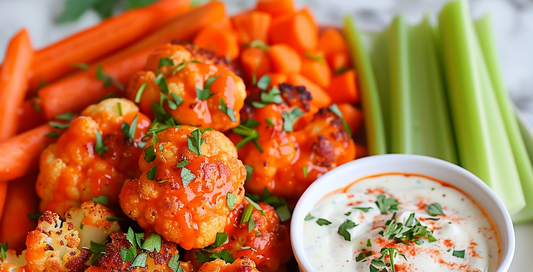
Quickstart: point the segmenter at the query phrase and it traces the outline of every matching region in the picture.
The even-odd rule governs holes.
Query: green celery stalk
[[[518,172],[497,102],[492,87],[492,83],[480,52],[476,35],[470,17],[466,1],[455,0],[446,4],[439,16],[439,23],[446,75],[454,129],[457,142],[459,158],[461,165],[475,174],[488,184],[501,199],[511,214],[516,213],[525,206],[525,201],[520,183]]]
[[[524,209],[513,215],[514,222],[518,223],[528,221],[533,219],[533,169],[530,158],[528,156],[527,150],[516,119],[513,107],[503,82],[496,53],[495,45],[491,29],[491,22],[489,16],[485,16],[478,20],[475,24],[476,31],[489,75],[505,127],[520,179],[523,192],[526,199],[526,205]]]
[[[365,113],[364,115],[369,153],[371,155],[383,154],[386,153],[386,145],[382,114],[378,91],[376,85],[376,80],[367,51],[364,44],[362,35],[352,17],[346,15],[344,23],[344,30],[350,49],[352,61],[359,76],[359,80],[360,92],[362,100],[362,106]]]
[[[392,144],[391,129],[391,95],[390,91],[391,85],[390,80],[391,76],[390,72],[389,29],[386,30],[378,34],[373,41],[371,51],[371,58],[374,69],[374,73],[375,75],[381,108],[386,144],[388,148],[387,152],[389,152]]]
[[[411,120],[410,137],[406,139],[410,143],[403,145],[409,148],[401,152],[425,155],[439,158],[454,163],[458,163],[455,141],[453,133],[441,64],[437,49],[438,44],[434,36],[436,32],[427,16],[420,24],[412,27],[408,36],[409,72],[408,77],[409,84],[406,91],[410,93],[410,108],[403,111],[410,113],[409,119]]]
[[[417,129],[413,129],[413,118],[415,118],[413,110],[414,105],[412,105],[410,72],[409,47],[409,36],[410,27],[402,16],[398,16],[393,21],[389,30],[389,46],[390,66],[390,94],[391,104],[390,127],[392,140],[390,150],[393,153],[412,153],[417,143],[413,141]]]

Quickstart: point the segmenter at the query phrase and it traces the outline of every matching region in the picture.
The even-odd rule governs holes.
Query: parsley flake
[[[150,252],[160,252],[161,250],[161,236],[155,233],[152,233],[143,243],[141,247],[141,249],[143,249]]]
[[[220,98],[220,104],[219,109],[223,112],[229,117],[232,122],[237,122],[237,119],[236,119],[234,110],[226,105],[225,100],[222,98]]]
[[[381,214],[386,214],[390,212],[398,210],[398,205],[400,204],[395,198],[391,197],[387,198],[386,195],[382,194],[377,197],[377,199],[376,204],[380,210]]]
[[[199,156],[201,156],[201,145],[202,145],[204,141],[201,137],[202,133],[199,129],[197,129],[191,132],[191,136],[188,136],[187,140],[188,144],[188,148],[192,151]]]
[[[203,89],[197,88],[196,87],[197,99],[202,101],[205,100],[206,100],[213,95],[215,95],[210,93],[211,90],[210,89],[211,84],[219,77],[223,75],[221,74],[216,76],[210,77],[205,81]]]
[[[465,250],[453,250],[452,255],[459,258],[464,258],[465,256]]]
[[[135,133],[137,126],[138,119],[138,115],[136,115],[131,124],[131,127],[127,122],[123,122],[121,129],[123,133],[126,137],[128,139],[134,140],[135,138]]]
[[[185,166],[189,163],[186,159],[184,159],[176,165],[177,168],[181,168]]]
[[[196,176],[188,169],[184,167],[183,167],[180,175],[182,179],[182,183],[184,187],[188,187],[187,186],[190,182],[196,178]]]
[[[251,180],[253,171],[254,169],[255,168],[249,165],[245,164],[244,166],[245,166],[247,174],[246,175],[246,180],[244,181],[249,182],[247,181]]]
[[[91,251],[93,255],[91,260],[91,264],[94,264],[96,260],[100,257],[102,253],[105,253],[105,248],[106,250],[105,244],[101,244],[91,241],[90,244],[90,251]]]
[[[438,203],[434,203],[432,204],[427,206],[426,209],[429,215],[433,216],[444,215],[444,212],[442,206]]]
[[[94,198],[91,200],[95,203],[100,203],[104,205],[108,205],[108,197],[101,195],[99,196]]]
[[[271,81],[271,78],[267,75],[263,75],[259,80],[257,83],[257,87],[260,89],[264,91],[266,91]]]
[[[338,230],[338,234],[342,236],[345,240],[350,241],[351,241],[351,236],[348,230],[353,228],[357,226],[354,222],[350,220],[347,220],[339,226]]]
[[[147,84],[145,81],[139,88],[136,94],[134,102],[136,103],[140,103],[141,98],[143,93],[145,90],[147,86]]]
[[[374,208],[371,207],[356,207],[352,208],[355,209],[360,210],[364,212],[368,212],[370,210]]]
[[[228,192],[226,196],[226,202],[230,210],[233,210],[236,200],[236,197],[232,194]]]
[[[315,218],[314,216],[313,216],[309,213],[304,219],[305,221],[309,221]]]
[[[174,64],[173,60],[169,57],[165,58],[160,58],[158,64],[158,69],[162,67],[163,66],[173,66]]]
[[[260,143],[256,140],[261,137],[257,131],[258,130],[252,129],[241,124],[231,130],[244,138],[236,144],[237,149],[241,148],[249,142],[252,141],[252,142],[258,150],[261,153],[265,152],[264,151],[259,144]]]
[[[0,257],[1,259],[5,259],[6,257],[6,252],[8,249],[8,243],[0,243]]]
[[[163,74],[161,73],[160,73],[156,76],[155,81],[155,82],[158,86],[161,92],[161,93],[168,94],[169,92],[168,86],[165,78]]]
[[[146,265],[147,255],[148,257],[147,253],[143,252],[139,254],[138,254],[134,260],[131,264],[131,267],[145,267]]]
[[[154,180],[156,176],[157,172],[157,165],[153,165],[155,166],[151,167],[147,174],[147,179],[152,180]]]
[[[55,116],[54,119],[59,120],[66,121],[70,121],[73,115],[73,112],[72,111],[68,111],[66,112]]]
[[[292,132],[293,130],[293,125],[297,118],[303,115],[304,114],[299,108],[295,108],[291,110],[293,111],[287,112],[283,112],[282,115],[284,120],[283,129],[284,131],[288,132]]]
[[[329,225],[333,223],[325,219],[321,218],[319,218],[316,222],[317,224],[321,226],[328,225]]]
[[[122,221],[126,220],[125,219],[118,217],[108,217],[105,219],[109,222]]]
[[[174,272],[183,272],[183,270],[180,263],[179,258],[179,254],[175,254],[177,255],[173,255],[169,260],[167,266]]]
[[[98,131],[99,130],[94,130],[96,138],[96,142],[94,148],[97,154],[101,156],[104,152],[108,150],[109,147],[104,144],[102,136]]]
[[[132,261],[133,260],[137,253],[134,247],[132,246],[127,249],[123,248],[120,249],[121,259],[124,262]]]
[[[69,123],[67,124],[60,123],[51,121],[51,122],[47,123],[54,128],[59,129],[66,129],[70,127],[70,124]]]

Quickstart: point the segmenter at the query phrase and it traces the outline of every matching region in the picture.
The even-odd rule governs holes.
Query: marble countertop
[[[472,14],[475,19],[487,12],[491,15],[503,77],[507,88],[513,101],[522,112],[529,123],[533,125],[533,0],[470,0]],[[96,13],[91,12],[87,13],[77,22],[59,26],[54,23],[55,16],[61,11],[64,0],[0,0],[0,60],[4,58],[6,44],[9,39],[16,31],[25,26],[29,28],[35,47],[40,48],[69,34],[97,23],[99,19]],[[343,15],[348,14],[354,15],[360,26],[363,30],[373,32],[381,30],[390,23],[393,17],[399,13],[403,14],[412,22],[418,22],[426,12],[434,18],[446,0],[297,0],[298,6],[309,5],[313,10],[317,18],[321,24],[332,25],[340,25]],[[533,223],[515,226],[517,234],[517,248],[514,261],[510,271],[527,271],[531,270],[529,263],[529,245],[533,244]],[[254,5],[255,1],[251,0],[226,0],[230,14]]]

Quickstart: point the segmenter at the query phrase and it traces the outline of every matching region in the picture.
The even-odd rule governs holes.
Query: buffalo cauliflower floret
[[[140,98],[139,106],[143,112],[149,116],[167,119],[173,117],[178,124],[192,125],[204,128],[211,127],[216,130],[225,131],[238,125],[240,115],[239,112],[243,106],[246,95],[245,86],[242,79],[224,65],[218,65],[217,62],[189,46],[173,44],[168,44],[163,46],[149,57],[146,66],[146,71],[139,72],[132,77],[127,90],[127,94],[130,99]],[[165,117],[157,117],[161,114]]]
[[[218,259],[209,262],[202,265],[198,272],[260,272],[256,268],[255,262],[244,256],[237,259],[231,264],[229,264],[222,260]]]
[[[252,260],[260,271],[266,272],[279,270],[292,258],[292,252],[290,242],[290,238],[287,227],[280,223],[280,219],[272,206],[262,202],[258,203],[264,213],[254,208],[249,219],[243,220],[244,211],[252,205],[245,199],[241,205],[235,207],[232,212],[224,231],[228,236],[227,242],[220,246],[210,250],[213,252],[220,252],[226,250],[235,258],[246,257]],[[197,252],[202,252],[198,250],[193,250],[186,253],[186,260],[190,261],[195,267],[199,267]]]
[[[241,204],[244,194],[243,184],[246,177],[246,170],[242,163],[237,157],[237,150],[233,144],[228,138],[218,131],[209,130],[202,133],[198,128],[187,126],[169,128],[157,134],[156,139],[147,140],[154,143],[145,149],[145,156],[139,160],[140,169],[143,173],[138,179],[126,180],[120,195],[120,204],[126,215],[138,222],[141,227],[147,230],[154,230],[168,240],[177,243],[185,249],[202,248],[214,242],[217,232],[222,232],[230,212],[226,200],[230,193],[235,199],[235,205]]]
[[[294,86],[282,83],[278,85],[279,94],[275,94],[272,90],[268,92],[271,96],[270,100],[276,102],[265,103],[258,93],[251,94],[243,111],[243,125],[235,129],[229,136],[236,145],[240,146],[243,140],[255,130],[258,137],[242,146],[239,150],[239,158],[253,169],[250,181],[245,184],[247,192],[259,194],[266,188],[274,195],[286,198],[292,206],[311,183],[318,177],[332,169],[355,158],[355,147],[354,143],[343,126],[340,118],[328,109],[315,110],[308,102],[312,100],[311,94],[302,86]],[[261,98],[263,105],[257,106]],[[256,123],[253,127],[249,125]]]
[[[26,271],[24,269],[26,265],[25,252],[24,250],[20,255],[17,255],[15,250],[11,249],[10,249],[5,252],[6,256],[4,259],[0,259],[0,272],[22,272]]]
[[[96,203],[92,201],[88,201],[81,204],[81,208],[71,208],[65,215],[66,222],[72,222],[78,230],[80,239],[80,247],[84,247],[89,248],[91,241],[101,244],[105,243],[105,242],[111,233],[119,231],[120,227],[117,221],[109,220],[115,217],[112,211],[101,203]]]
[[[73,120],[69,127],[59,138],[56,144],[49,145],[41,154],[40,171],[36,185],[38,195],[41,199],[40,207],[41,211],[49,210],[62,215],[71,207],[78,207],[83,202],[102,195],[109,198],[109,203],[111,207],[118,202],[118,197],[124,180],[139,176],[140,172],[137,167],[137,162],[143,150],[138,145],[150,125],[150,120],[140,112],[134,103],[125,99],[107,99],[95,105],[90,106],[83,111],[81,116]],[[135,128],[129,128],[132,123],[136,123]]]
[[[92,255],[90,251],[84,248],[79,249],[80,243],[79,233],[73,222],[62,222],[59,215],[49,211],[45,211],[39,219],[37,228],[28,234],[26,242],[27,249],[25,255],[29,271],[37,272],[38,271],[83,271],[86,267],[85,262],[87,262]]]
[[[182,262],[178,261],[179,256],[179,252],[175,243],[169,242],[160,238],[156,243],[156,247],[160,247],[159,251],[153,248],[146,250],[141,248],[144,242],[149,238],[149,234],[141,234],[139,239],[140,245],[137,244],[135,235],[130,238],[131,242],[125,233],[111,233],[111,241],[105,245],[105,250],[90,268],[86,271],[90,272],[105,271],[167,271],[179,271],[175,268],[181,267],[184,272],[193,272],[192,266],[187,262]],[[129,251],[129,254],[124,253]]]

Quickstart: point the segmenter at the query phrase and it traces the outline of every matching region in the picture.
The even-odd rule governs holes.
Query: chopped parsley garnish
[[[8,243],[0,243],[0,257],[1,259],[5,259],[6,257],[6,252],[8,249]]]
[[[367,247],[371,247],[372,245],[371,241],[372,240],[368,239],[366,245]]]
[[[102,195],[97,197],[96,197],[91,200],[95,203],[100,203],[104,205],[108,205],[108,197]]]
[[[54,119],[59,120],[66,121],[70,121],[73,115],[72,111],[67,111],[67,112],[60,114],[54,117]]]
[[[212,260],[219,259],[223,260],[227,263],[232,263],[236,260],[234,258],[228,250],[224,249],[224,250],[217,252],[211,252],[207,250],[203,250],[196,252],[195,251],[196,259],[196,260],[202,263],[208,262]],[[203,252],[210,253],[210,255],[209,256],[204,254]]]
[[[179,254],[175,254],[177,255],[173,255],[169,260],[167,266],[174,272],[183,272],[183,270],[180,263],[179,258]]]
[[[45,137],[52,138],[59,138],[60,134],[55,131],[53,131],[45,135]]]
[[[254,208],[252,205],[248,205],[243,214],[241,218],[240,224],[241,223],[248,223],[248,228],[249,232],[255,228],[255,224],[253,220],[253,218],[251,218],[251,214],[252,214]]]
[[[257,139],[261,137],[257,131],[258,130],[252,129],[241,124],[241,125],[238,126],[232,129],[233,132],[243,137],[244,137],[240,142],[236,144],[237,149],[241,148],[249,142],[252,141],[260,153],[264,152],[257,140]]]
[[[147,255],[148,257],[147,253],[143,252],[137,255],[134,260],[131,264],[131,267],[145,267],[146,265]]]
[[[164,122],[172,118],[172,116],[167,112],[166,111],[161,104],[156,102],[153,102],[149,105],[151,105],[151,108],[154,113],[155,117],[155,121]]]
[[[66,129],[70,127],[70,123],[66,124],[50,121],[48,124],[54,128],[59,129]]]
[[[304,219],[306,221],[308,221],[313,219],[316,218],[309,213]]]
[[[226,202],[230,210],[233,210],[236,200],[236,198],[233,194],[229,193],[227,193],[226,198]]]
[[[304,166],[303,168],[303,172],[304,178],[307,177],[308,173],[308,166]]]
[[[265,120],[267,124],[271,127],[274,127],[275,125],[271,119],[272,118],[266,118]]]
[[[118,103],[117,104],[118,111],[120,116],[123,116],[123,112],[122,105],[120,102]]]
[[[317,224],[321,226],[333,224],[331,222],[325,219],[321,218],[319,218],[316,222]]]
[[[211,84],[219,77],[223,75],[222,74],[216,76],[210,77],[205,81],[203,89],[197,88],[196,87],[197,99],[200,100],[206,100],[214,94],[209,93],[211,92],[210,88]]]
[[[181,171],[180,176],[182,179],[182,183],[184,187],[188,187],[187,186],[190,182],[196,178],[196,176],[187,168],[183,167]]]
[[[318,61],[320,61],[324,60],[324,56],[322,55],[312,54],[307,52],[303,54],[308,58]]]
[[[365,251],[358,254],[358,256],[356,258],[356,262],[359,262],[370,256],[372,256],[372,252],[370,251]]]
[[[258,127],[261,123],[253,119],[249,118],[250,119],[245,120],[243,124],[245,127],[253,129]]]
[[[28,213],[27,216],[29,219],[34,220],[38,220],[42,214],[43,213]]]
[[[452,255],[459,258],[464,258],[465,256],[465,250],[453,250]]]
[[[270,91],[271,92],[262,91],[260,95],[261,101],[262,102],[256,101],[252,102],[252,105],[257,108],[262,108],[269,104],[279,104],[283,102],[283,100],[281,96],[280,95],[281,93],[279,89],[275,86],[274,85]]]
[[[386,195],[382,194],[377,197],[377,199],[376,204],[380,210],[381,214],[386,214],[390,212],[398,210],[398,205],[400,204],[395,198],[391,197],[387,198]]]
[[[304,114],[299,108],[295,108],[291,110],[293,111],[287,112],[283,112],[282,115],[284,120],[283,129],[284,131],[288,132],[292,132],[293,130],[293,125],[297,118],[303,115]]]
[[[149,237],[145,239],[140,248],[150,252],[160,252],[161,250],[161,236],[155,233],[151,233]]]
[[[244,166],[245,166],[247,174],[246,175],[246,180],[244,181],[249,182],[247,181],[251,180],[253,171],[254,169],[255,168],[249,165],[245,164]]]
[[[291,217],[291,213],[288,207],[287,203],[284,198],[271,195],[267,188],[265,187],[261,196],[253,194],[247,194],[248,198],[256,202],[263,202],[273,207],[278,215],[278,216],[282,222],[289,220]]]
[[[155,79],[155,82],[158,86],[161,92],[161,93],[168,94],[169,92],[168,86],[165,78],[163,74],[162,73],[158,73]]]
[[[96,68],[96,78],[99,80],[103,81],[104,85],[104,87],[107,87],[111,85],[111,83],[112,83],[117,86],[120,90],[124,90],[124,86],[114,78],[110,76],[105,73],[100,65],[99,64]]]
[[[134,247],[132,246],[127,249],[123,248],[120,249],[121,259],[124,262],[132,261],[136,255],[137,253]]]
[[[184,159],[175,166],[178,168],[180,168],[186,166],[189,162],[185,159]]]
[[[347,216],[351,215],[352,212],[351,211],[349,212],[344,213],[345,216]]]
[[[265,75],[261,77],[257,83],[257,87],[261,90],[266,91],[271,81],[271,78],[267,75]]]
[[[152,145],[148,147],[144,150],[144,151],[145,154],[144,159],[146,162],[150,162],[154,161],[156,157],[155,150],[154,146]]]
[[[173,66],[174,64],[173,60],[169,57],[165,58],[160,58],[158,64],[158,69],[162,67],[163,66]]]
[[[123,133],[126,137],[127,139],[134,140],[135,138],[135,133],[137,126],[138,119],[138,115],[136,115],[131,124],[131,127],[127,122],[123,122],[121,129]]]
[[[215,241],[210,247],[216,248],[221,246],[222,245],[227,243],[228,241],[228,237],[229,237],[227,233],[218,233],[217,232]]]
[[[139,88],[136,94],[134,102],[136,103],[140,103],[141,98],[143,93],[145,90],[147,86],[147,84],[145,81]]]
[[[101,244],[91,241],[90,244],[90,251],[91,251],[93,255],[91,260],[91,264],[94,264],[96,260],[100,257],[102,253],[105,253],[105,248],[106,250],[105,244]]]
[[[329,107],[329,110],[339,117],[340,118],[344,128],[348,134],[350,138],[352,136],[352,132],[349,126],[344,118],[342,113],[336,104],[334,104]]]
[[[109,222],[122,221],[126,220],[125,219],[118,217],[108,217],[105,219]]]
[[[200,61],[196,60],[192,60],[188,61],[182,62],[176,66],[172,72],[172,75],[174,75],[179,71],[185,67],[187,63],[200,63]]]
[[[222,98],[220,98],[220,104],[219,109],[223,112],[229,117],[232,122],[237,122],[237,120],[235,116],[235,110],[227,106],[224,99]]]
[[[97,154],[101,156],[104,152],[108,150],[109,147],[104,144],[102,136],[98,131],[99,130],[94,130],[96,138],[96,142],[94,148]]]
[[[370,210],[374,208],[371,207],[356,207],[352,208],[355,209],[360,210],[364,212],[368,212]]]
[[[254,40],[247,45],[250,47],[252,47],[259,48],[265,51],[269,49],[269,46],[266,44],[261,40]]]
[[[197,129],[191,132],[191,136],[188,136],[187,140],[188,144],[188,148],[192,151],[199,156],[201,156],[201,145],[202,145],[204,141],[201,137],[202,133],[199,129]]]
[[[426,208],[427,211],[429,215],[433,216],[444,215],[444,212],[442,206],[438,203],[433,203],[435,204],[428,205]]]
[[[427,229],[427,226],[423,226],[416,218],[414,213],[411,213],[408,219],[406,220],[405,225],[396,221],[395,219],[388,220],[385,225],[386,225],[386,229],[384,231],[380,232],[383,237],[388,237],[388,240],[393,240],[397,239],[397,241],[403,243],[414,242],[417,244],[422,244],[423,239],[427,238],[429,242],[434,242],[438,240],[434,238],[431,231]]]
[[[157,165],[155,165],[151,167],[147,174],[147,179],[152,180],[154,180],[156,176],[157,172]]]
[[[353,228],[357,226],[354,222],[350,220],[347,220],[339,226],[338,230],[338,234],[342,236],[345,240],[350,241],[351,241],[351,236],[348,230]]]

